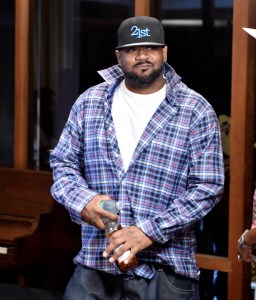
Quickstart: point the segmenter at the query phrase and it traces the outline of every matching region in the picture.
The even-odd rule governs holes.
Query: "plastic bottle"
[[[136,266],[137,266],[138,262],[137,258],[135,257],[127,264],[124,263],[125,259],[129,256],[130,252],[130,250],[128,250],[122,254],[117,260],[117,264],[120,270],[124,272],[129,270]],[[109,219],[104,217],[102,219],[105,226],[105,233],[108,238],[115,232],[118,230],[122,229],[122,227],[119,221],[113,221]],[[104,200],[100,202],[100,206],[105,210],[118,215],[120,210],[122,209],[120,203],[115,201],[116,200]],[[113,251],[115,253],[123,245],[121,245]]]

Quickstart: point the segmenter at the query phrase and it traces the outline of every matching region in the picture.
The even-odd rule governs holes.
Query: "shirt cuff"
[[[137,222],[136,222],[135,226],[139,228],[143,232],[152,240],[159,243],[163,244],[168,241],[168,240],[163,231],[157,222],[156,222],[154,218],[153,220],[144,220]]]
[[[81,212],[86,205],[96,196],[100,193],[98,193],[93,191],[88,192],[88,191],[85,193],[81,193],[79,201],[75,202],[68,207],[68,211],[72,221],[76,223],[81,224],[82,221],[81,216]]]

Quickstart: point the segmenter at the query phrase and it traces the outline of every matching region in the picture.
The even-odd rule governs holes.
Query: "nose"
[[[147,48],[145,47],[138,47],[137,50],[136,54],[136,58],[141,59],[145,57],[149,57],[148,56]]]

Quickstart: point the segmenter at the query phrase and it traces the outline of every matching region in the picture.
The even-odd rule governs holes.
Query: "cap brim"
[[[248,28],[243,28],[245,27],[241,28],[248,33],[250,35],[255,38],[256,38],[256,29]]]
[[[159,46],[164,47],[167,45],[159,43],[154,43],[150,42],[150,43],[145,42],[143,43],[135,43],[129,44],[118,46],[115,48],[118,50],[124,48],[138,46]]]

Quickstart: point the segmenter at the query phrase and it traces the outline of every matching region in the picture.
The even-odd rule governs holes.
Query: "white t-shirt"
[[[116,90],[114,95],[112,109],[112,114],[119,147],[121,154],[125,171],[128,167],[135,149],[148,123],[161,102],[165,99],[166,95],[166,85],[160,90],[154,93],[150,94],[139,94],[131,92],[127,89],[123,80]]]

